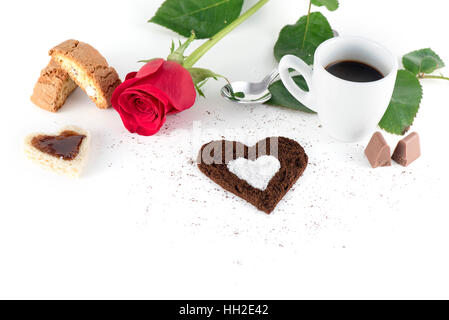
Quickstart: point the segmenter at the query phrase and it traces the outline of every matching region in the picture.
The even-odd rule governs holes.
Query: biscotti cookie
[[[29,159],[41,166],[61,174],[73,177],[79,177],[86,162],[90,143],[90,136],[89,132],[78,127],[74,126],[67,126],[60,131],[57,135],[50,135],[43,133],[30,134],[25,140],[25,153]]]
[[[93,47],[85,43],[74,40],[68,40],[50,50],[50,54],[63,70],[67,72],[70,76],[83,90],[100,109],[107,109],[111,104],[111,97],[116,87],[122,83],[115,69],[109,66],[105,58]]]
[[[31,100],[34,104],[43,109],[52,112],[57,112],[64,104],[69,95],[76,89],[77,85],[70,77],[68,73],[61,69],[57,63],[52,58],[47,67],[43,69],[39,78],[34,88],[33,95],[31,96]]]
[[[287,193],[303,174],[308,164],[308,157],[301,145],[295,141],[284,137],[275,137],[262,140],[251,148],[239,142],[222,140],[210,142],[201,148],[198,158],[198,167],[202,173],[226,190],[247,201],[262,211],[268,214],[272,213],[278,204]]]

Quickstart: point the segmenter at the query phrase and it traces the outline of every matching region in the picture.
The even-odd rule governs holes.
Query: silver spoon
[[[227,100],[235,103],[244,104],[262,104],[270,100],[272,96],[268,89],[273,82],[275,82],[279,75],[279,72],[276,68],[271,74],[264,78],[261,82],[255,83],[242,81],[234,82],[223,87],[221,91],[222,96]]]
[[[276,68],[271,74],[264,78],[261,82],[257,83],[247,82],[242,81],[236,82],[231,83],[223,87],[221,91],[221,95],[227,100],[235,103],[242,104],[262,104],[270,100],[272,96],[268,89],[278,78],[279,72]],[[339,36],[339,33],[337,31],[333,30],[335,38]]]

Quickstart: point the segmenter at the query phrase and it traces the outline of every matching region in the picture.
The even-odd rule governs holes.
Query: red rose
[[[111,101],[114,108],[120,115],[125,126],[130,132],[145,136],[150,136],[156,134],[164,124],[166,120],[166,115],[180,112],[192,107],[196,98],[196,90],[190,73],[178,63],[161,59],[157,59],[151,61],[141,68],[139,72],[135,72],[128,74],[125,81],[115,89]]]

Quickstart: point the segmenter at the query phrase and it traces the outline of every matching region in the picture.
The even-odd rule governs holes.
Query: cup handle
[[[303,104],[308,108],[315,111],[312,105],[312,96],[311,92],[307,92],[298,87],[290,74],[290,69],[293,69],[303,76],[306,82],[311,90],[312,78],[312,74],[313,72],[311,67],[307,65],[304,61],[295,56],[291,55],[285,55],[281,60],[279,65],[279,69],[280,77],[284,85],[287,89],[297,100]]]

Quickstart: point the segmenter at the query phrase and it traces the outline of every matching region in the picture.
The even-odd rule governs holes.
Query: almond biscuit
[[[69,95],[76,89],[77,85],[70,77],[67,72],[61,69],[57,63],[52,58],[51,60],[46,68],[42,70],[41,74],[34,88],[33,95],[31,96],[31,100],[34,104],[43,109],[52,112],[57,112],[64,104]]]
[[[50,50],[49,53],[64,71],[67,72],[80,88],[88,95],[98,108],[105,109],[110,108],[112,94],[117,86],[121,85],[121,81],[115,69],[111,67],[103,56],[93,47],[85,43],[74,40],[67,40]]]

